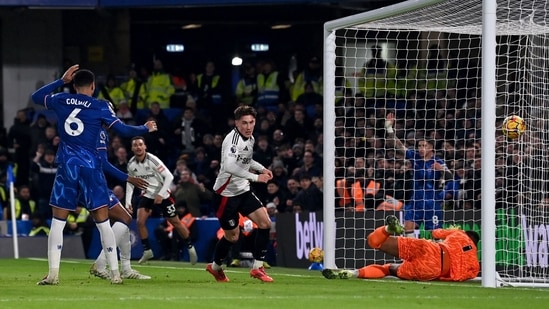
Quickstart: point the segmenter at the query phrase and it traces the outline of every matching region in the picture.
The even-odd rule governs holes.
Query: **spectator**
[[[74,211],[69,213],[67,218],[67,222],[65,227],[64,234],[73,235],[82,235],[87,227],[88,229],[88,218],[89,214],[88,210],[81,205],[78,205]]]
[[[309,60],[305,69],[297,75],[295,82],[292,88],[291,99],[293,102],[297,102],[302,95],[308,92],[306,87],[310,87],[309,93],[314,93],[322,95],[323,91],[322,78],[322,70],[321,63],[319,58],[313,55]]]
[[[37,214],[34,214],[31,218],[32,223],[32,227],[28,235],[29,236],[48,236],[50,231],[49,227],[43,217]]]
[[[371,58],[364,66],[361,72],[357,74],[359,78],[358,81],[358,92],[366,98],[366,105],[372,107],[379,104],[384,105],[384,98],[386,98],[387,82],[387,77],[390,73],[389,70],[395,69],[388,62],[383,59],[381,46],[372,46]]]
[[[28,221],[34,215],[36,208],[36,203],[31,197],[30,187],[26,185],[22,185],[17,188],[17,194],[15,200],[15,220],[21,220]],[[9,207],[5,207],[4,214],[4,220],[12,219],[11,208]]]
[[[13,124],[10,128],[8,134],[8,148],[13,154],[14,160],[17,165],[16,186],[25,185],[29,185],[30,171],[30,165],[31,159],[30,155],[32,139],[31,136],[30,120],[28,118],[27,110],[18,110]]]
[[[170,104],[170,97],[174,94],[175,90],[170,75],[164,71],[164,67],[162,61],[156,58],[153,62],[153,70],[151,74],[148,78],[146,86],[147,93],[146,102],[146,106],[151,107],[154,103],[158,104],[159,108],[169,108]],[[162,124],[158,123],[158,129],[161,130],[161,125]]]
[[[172,224],[167,220],[163,220],[155,230],[155,235],[159,243],[164,256],[159,259],[177,261],[181,260],[182,251],[185,247],[186,243],[177,232],[174,233]],[[176,212],[181,224],[187,227],[191,234],[191,240],[196,242],[197,226],[194,224],[195,218],[188,210],[184,201],[176,202]]]
[[[204,135],[207,134],[210,130],[209,126],[199,118],[195,117],[194,109],[186,106],[180,118],[176,119],[172,124],[172,131],[176,139],[175,145],[179,154],[187,154],[192,157],[196,148],[201,145]]]
[[[198,147],[195,152],[194,158],[187,164],[190,170],[194,171],[194,173],[198,182],[204,183],[205,186],[208,187],[211,185],[210,181],[207,176],[210,172],[210,167],[211,161],[206,155],[205,149],[202,147]]]
[[[130,110],[134,115],[138,109],[142,109],[147,107],[145,102],[147,94],[145,87],[145,83],[140,79],[135,68],[132,67],[129,71],[127,80],[121,84],[120,88],[123,90],[126,100],[129,104]]]
[[[276,150],[283,145],[284,145],[290,142],[289,141],[286,137],[282,129],[275,129],[273,132],[272,136],[272,140],[271,143],[274,149]]]
[[[127,173],[128,157],[128,153],[126,147],[122,146],[120,146],[114,151],[115,156],[110,162],[118,169],[124,173]],[[106,174],[106,176],[109,188],[112,188],[118,185],[123,186],[125,186],[125,182],[122,182],[113,177],[110,176]]]
[[[257,76],[255,66],[248,62],[245,62],[242,67],[241,77],[237,84],[235,92],[236,102],[238,105],[242,104],[249,105],[253,106],[255,102],[257,95]]]
[[[304,174],[300,177],[299,181],[301,189],[294,199],[292,204],[294,212],[309,211],[311,212],[323,210],[323,196],[322,192],[318,189],[314,183],[312,183],[311,176]]]
[[[260,136],[257,140],[257,146],[255,150],[254,149],[253,159],[258,162],[264,166],[269,166],[272,164],[274,156],[274,152],[272,148],[269,143],[268,137],[266,136]]]
[[[314,155],[312,151],[309,150],[304,153],[301,167],[296,170],[294,174],[295,177],[299,177],[301,180],[301,176],[306,174],[312,177],[315,176],[317,177],[322,176],[323,173],[321,164],[316,162],[315,159]]]
[[[180,175],[180,180],[175,189],[174,196],[176,203],[180,203],[184,202],[186,210],[195,217],[206,217],[210,214],[210,209],[209,205],[213,198],[213,192],[206,188],[203,183],[197,182],[191,177],[191,173],[189,169],[184,169]],[[208,207],[202,206],[207,205]]]
[[[32,142],[31,149],[31,153],[35,153],[37,148],[39,144],[44,143],[46,139],[45,131],[48,126],[50,125],[46,118],[44,114],[39,114],[36,120],[31,126],[30,131],[31,129],[31,138]]]
[[[311,82],[305,83],[305,91],[297,98],[296,103],[297,104],[304,106],[306,112],[306,116],[310,119],[320,116],[319,110],[322,106],[323,102],[323,98],[322,93],[315,92],[314,86]]]
[[[123,100],[125,100],[125,96],[124,92],[117,84],[116,78],[113,74],[109,74],[106,79],[106,83],[98,87],[99,89],[98,98],[106,100],[112,103],[116,109],[118,108]]]
[[[116,116],[122,120],[125,124],[130,125],[136,125],[136,122],[134,118],[134,114],[131,111],[128,103],[126,99],[122,99],[121,101],[120,99],[119,105],[117,109]]]
[[[312,124],[308,119],[302,106],[298,105],[294,110],[293,116],[286,124],[285,129],[286,135],[286,140],[291,143],[296,143],[298,138],[303,141],[307,140],[309,137],[309,132],[311,132],[313,128]]]
[[[287,97],[287,93],[282,76],[276,68],[275,64],[272,60],[264,61],[261,72],[258,72],[257,79],[257,83],[258,87],[257,92],[256,105],[258,109],[263,108],[268,111],[276,111],[279,102],[285,102]]]
[[[269,205],[271,203],[275,206],[278,212],[282,213],[286,211],[287,200],[288,198],[287,193],[281,188],[279,183],[273,179],[267,182],[267,193],[263,201],[265,205]]]
[[[49,201],[53,185],[57,170],[57,165],[55,162],[55,152],[49,148],[44,150],[43,146],[40,145],[33,160],[32,170],[33,174],[33,185],[36,201],[37,199],[37,205],[36,214],[40,216],[44,219],[48,219],[51,218],[52,214],[51,208],[49,204]]]

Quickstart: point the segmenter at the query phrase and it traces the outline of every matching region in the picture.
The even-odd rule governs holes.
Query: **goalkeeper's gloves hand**
[[[392,121],[386,120],[385,121],[384,126],[387,133],[392,133],[390,134],[394,133],[394,131],[392,125]]]

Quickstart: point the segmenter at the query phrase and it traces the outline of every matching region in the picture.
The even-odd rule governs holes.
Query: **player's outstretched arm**
[[[384,124],[387,135],[389,137],[393,138],[395,143],[396,149],[398,151],[402,152],[406,152],[407,148],[400,140],[396,135],[393,128],[394,120],[395,122],[395,117],[394,113],[388,113],[386,117],[385,124]]]
[[[147,122],[145,125],[137,126],[125,125],[122,121],[118,120],[119,121],[114,121],[110,127],[114,129],[117,133],[121,135],[121,137],[131,137],[145,134],[149,132],[153,132],[157,130],[155,121],[151,121],[154,123]]]

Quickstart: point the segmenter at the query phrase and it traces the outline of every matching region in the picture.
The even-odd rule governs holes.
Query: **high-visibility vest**
[[[43,232],[48,237],[50,230],[48,227],[44,226],[40,226],[35,228],[33,227],[29,233],[28,236],[34,236],[38,235]]]
[[[171,96],[175,93],[175,88],[173,87],[170,75],[165,73],[152,73],[147,82],[147,92],[148,90],[146,102],[149,107],[151,103],[155,102],[159,103],[160,107],[163,109],[170,107],[170,100]]]
[[[98,96],[99,99],[102,99],[110,101],[117,109],[121,101],[126,99],[126,97],[124,91],[119,87],[116,86],[111,88],[105,87],[100,90]]]
[[[241,78],[237,84],[235,94],[239,102],[236,103],[243,103],[247,105],[253,105],[256,96],[257,84],[257,79]]]
[[[257,86],[258,94],[256,102],[256,105],[261,106],[277,106],[279,100],[279,96],[280,88],[278,84],[278,71],[270,72],[268,76],[265,76],[265,74],[257,74]]]
[[[397,74],[394,70],[394,66],[391,64],[387,64],[386,68],[378,69],[368,69],[364,68],[362,71],[362,76],[364,77],[358,79],[358,88],[361,93],[367,98],[383,98],[386,96],[388,79],[388,74]]]
[[[357,181],[350,186],[351,191],[349,192],[347,189],[347,184],[346,179],[341,179],[336,181],[336,189],[339,196],[340,197],[339,204],[340,207],[344,207],[354,202],[354,205],[357,210],[364,210],[364,192],[361,185],[359,181]]]
[[[186,215],[181,218],[180,217],[180,222],[189,229],[190,229],[195,220],[195,218],[191,213],[187,213]],[[167,226],[165,229],[166,233],[167,231],[168,233],[173,231],[173,226],[168,220],[167,225]]]
[[[19,199],[17,197],[15,200],[15,218],[19,218],[21,215],[21,203]],[[35,211],[36,206],[36,202],[32,200],[29,200],[29,205],[31,209],[31,214],[28,214],[29,216],[33,214]]]
[[[121,84],[120,88],[123,90],[127,100],[131,107],[133,103],[134,94],[136,96],[136,104],[135,109],[149,108],[151,106],[146,106],[145,100],[147,93],[145,87],[145,83],[138,83],[136,79],[131,79]],[[135,93],[138,86],[139,86],[138,93]]]
[[[393,210],[397,211],[401,210],[403,206],[403,202],[397,199],[396,199],[389,195],[386,195],[384,201],[379,204],[376,208],[376,210]]]
[[[300,95],[304,93],[306,84],[309,83],[313,86],[314,92],[319,94],[323,94],[323,84],[321,76],[316,79],[313,79],[306,76],[306,71],[302,71],[297,77],[291,92],[291,101],[296,102]]]
[[[220,76],[215,74],[212,78],[210,87],[212,88],[210,89],[216,89],[219,85]],[[220,94],[218,93],[214,93],[211,95],[212,103],[217,104],[221,104],[222,102],[222,98]],[[198,89],[202,89],[203,85],[203,80],[204,74],[201,74],[197,75],[197,83]]]
[[[373,181],[375,180],[371,180],[368,184],[365,191],[365,196],[368,195],[375,196],[379,190],[381,186],[382,185],[378,182]]]

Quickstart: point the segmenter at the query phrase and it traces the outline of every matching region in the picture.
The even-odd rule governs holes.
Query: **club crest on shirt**
[[[230,149],[231,153],[236,153],[237,151],[237,146],[236,145],[232,145]]]

